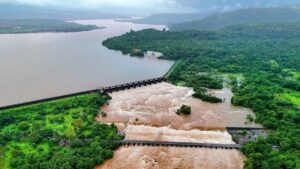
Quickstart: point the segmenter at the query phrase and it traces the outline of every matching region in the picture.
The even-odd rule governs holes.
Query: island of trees
[[[87,94],[85,95],[77,96],[23,107],[0,111],[0,168],[3,169],[11,168],[16,169],[53,169],[57,168],[72,169],[92,169],[95,165],[103,163],[105,159],[113,157],[113,150],[118,146],[108,140],[119,140],[123,138],[118,133],[116,126],[95,122],[95,116],[100,113],[100,106],[106,103],[109,98],[95,94]]]
[[[164,54],[163,59],[171,59],[176,60],[176,63],[167,74],[167,79],[173,83],[179,85],[193,87],[196,92],[194,96],[201,99],[213,102],[221,102],[216,98],[211,97],[204,91],[208,88],[215,89],[221,89],[224,75],[229,78],[231,87],[235,95],[232,100],[232,104],[248,107],[255,111],[256,115],[255,121],[264,125],[268,130],[268,137],[264,138],[260,137],[254,142],[247,143],[241,150],[247,157],[245,164],[245,168],[250,169],[256,169],[260,168],[265,169],[294,169],[300,167],[300,23],[288,23],[286,24],[266,24],[230,26],[217,31],[187,31],[179,32],[159,31],[151,29],[137,32],[132,31],[122,36],[108,39],[102,43],[110,49],[121,50],[123,53],[130,54],[133,49],[157,51]]]
[[[24,33],[28,33],[49,32],[75,32],[88,31],[96,29],[100,29],[100,28],[94,25],[83,25],[72,22],[63,21],[59,20],[45,19],[12,19],[10,20],[0,19],[0,34],[4,34],[11,33],[9,34]]]

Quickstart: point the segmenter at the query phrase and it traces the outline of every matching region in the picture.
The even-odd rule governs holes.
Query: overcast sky
[[[19,4],[40,5],[45,6],[75,8],[95,9],[112,10],[117,10],[111,12],[116,12],[121,9],[128,10],[137,11],[141,11],[154,13],[171,12],[191,12],[205,10],[214,9],[229,10],[238,8],[255,7],[271,7],[283,5],[293,4],[300,3],[300,0],[0,0],[0,3]]]

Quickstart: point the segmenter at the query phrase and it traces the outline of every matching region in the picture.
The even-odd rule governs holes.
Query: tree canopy
[[[103,124],[96,122],[94,118],[99,112],[101,106],[106,103],[108,98],[95,93],[67,98],[23,107],[0,111],[0,168],[6,168],[27,169],[31,168],[38,169],[86,169],[93,168],[95,165],[103,163],[105,159],[111,158],[113,154],[113,149],[117,147],[113,142],[101,142],[104,140],[118,140],[123,138],[118,133],[116,126],[112,125]]]
[[[210,98],[205,92],[206,88],[218,89],[222,87],[222,75],[235,75],[230,78],[230,85],[235,95],[232,99],[232,104],[248,107],[254,110],[256,114],[255,121],[263,124],[269,131],[268,138],[260,138],[254,142],[250,142],[242,148],[242,152],[248,157],[245,163],[245,168],[252,169],[262,168],[267,169],[271,168],[278,169],[286,168],[291,169],[300,167],[300,108],[300,89],[300,23],[276,24],[245,25],[233,26],[214,31],[187,31],[179,32],[159,31],[150,29],[136,32],[132,31],[122,36],[109,39],[102,43],[110,49],[120,50],[124,53],[131,53],[132,49],[140,49],[144,51],[150,50],[164,53],[163,59],[175,59],[176,63],[167,74],[167,79],[175,84],[193,87],[196,92],[194,96],[207,101],[218,102],[217,98]],[[243,78],[237,78],[236,74],[242,77]]]

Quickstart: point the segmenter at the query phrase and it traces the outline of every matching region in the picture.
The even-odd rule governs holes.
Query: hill
[[[187,13],[177,14],[173,13],[157,14],[153,14],[149,16],[139,19],[130,20],[130,22],[144,24],[151,24],[164,25],[168,25],[172,24],[185,22],[202,19],[203,18],[213,13],[213,11],[209,11],[211,12],[193,13]]]
[[[40,7],[24,5],[19,5],[1,4],[0,2],[0,19],[48,19],[69,20],[74,20],[95,19],[108,19],[127,18],[124,16],[110,13],[106,13],[98,11],[91,11],[62,9],[56,9],[44,7]]]
[[[278,23],[282,23],[295,22],[300,21],[300,10],[292,8],[255,8],[257,9],[251,8],[253,9],[243,9],[231,12],[213,14],[200,20],[198,20],[182,23],[174,24],[170,25],[170,29],[175,31],[192,30],[214,30],[223,28],[229,26],[233,25],[254,24],[261,24]]]

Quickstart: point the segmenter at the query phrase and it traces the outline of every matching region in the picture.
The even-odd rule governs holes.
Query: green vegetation
[[[208,102],[218,103],[222,102],[222,100],[214,96],[207,94],[207,88],[212,89],[223,89],[223,77],[219,75],[212,69],[206,69],[200,62],[206,62],[199,58],[187,59],[183,56],[195,56],[200,52],[197,47],[192,45],[191,43],[200,44],[197,42],[197,38],[204,39],[214,39],[215,37],[214,33],[198,32],[195,31],[189,32],[176,33],[172,32],[149,30],[144,30],[146,31],[136,32],[132,31],[123,36],[116,38],[112,38],[107,40],[102,43],[110,49],[117,49],[122,50],[123,53],[128,54],[132,54],[133,49],[139,49],[142,51],[152,50],[155,51],[159,51],[165,55],[161,58],[168,59],[173,59],[184,58],[177,62],[167,74],[167,78],[173,83],[191,87],[193,87],[195,91],[194,97],[196,97]],[[198,61],[199,65],[193,63],[197,63]]]
[[[246,117],[249,122],[254,122],[254,117],[252,115],[248,114],[247,117]]]
[[[179,115],[184,114],[184,115],[188,115],[191,114],[191,107],[187,105],[182,105],[177,111],[176,113]]]
[[[107,142],[101,142],[101,140],[118,140],[123,138],[118,133],[116,126],[97,123],[94,119],[99,113],[100,106],[106,103],[108,98],[97,94],[88,94],[54,101],[1,111],[0,112],[0,169],[7,169],[11,168],[22,169],[27,169],[31,168],[38,169],[52,169],[56,168],[69,169],[77,168],[78,169],[88,169],[92,168],[97,164],[101,164],[106,159],[111,158],[113,154],[113,150],[117,145]]]
[[[198,88],[200,89],[195,89],[195,94],[194,92],[193,97],[200,99],[204,101],[210,102],[213,103],[222,103],[222,99],[216,97],[212,95],[208,94],[207,93],[206,89],[202,88]]]
[[[299,77],[300,69],[300,23],[290,23],[288,24],[276,24],[244,26],[232,26],[221,30],[206,32],[197,31],[175,32],[148,30],[128,33],[122,36],[106,40],[103,44],[111,49],[121,50],[125,53],[129,53],[132,49],[136,48],[144,50],[151,50],[164,53],[164,58],[179,60],[167,75],[168,80],[175,84],[193,87],[197,91],[195,97],[199,93],[203,92],[204,88],[222,88],[222,75],[227,74],[230,81],[230,85],[235,95],[232,100],[232,104],[248,107],[254,110],[256,114],[256,119],[250,119],[263,124],[269,131],[268,138],[259,138],[256,142],[251,141],[242,148],[242,152],[248,157],[245,163],[245,168],[250,169],[289,169],[300,168],[300,112],[298,103],[299,99],[299,91],[300,81]],[[199,94],[199,98],[203,97]]]
[[[11,33],[27,33],[48,32],[72,32],[89,31],[95,29],[99,29],[97,26],[93,25],[83,25],[71,22],[59,21],[60,20],[39,19],[30,19],[10,20],[1,20],[0,18],[0,34]]]
[[[300,22],[300,9],[290,8],[250,8],[248,9],[243,9],[235,11],[229,12],[219,13],[211,15],[200,20],[196,20],[188,22],[174,24],[170,25],[170,29],[175,31],[194,30],[213,30],[220,29],[225,27],[234,25],[251,24],[264,24],[277,23],[281,23]]]
[[[300,92],[298,92],[291,90],[285,90],[285,91],[282,95],[278,96],[281,97],[286,100],[287,100],[295,105],[300,106]]]

